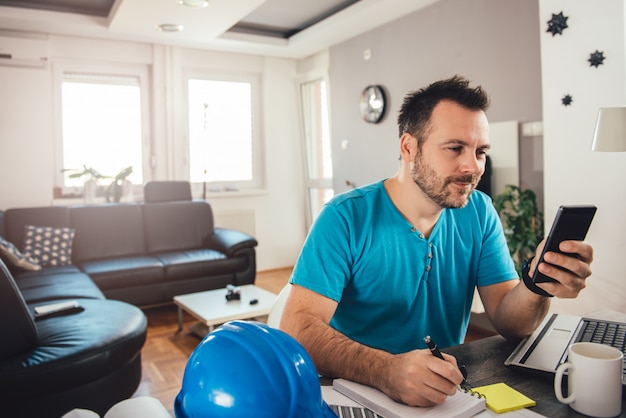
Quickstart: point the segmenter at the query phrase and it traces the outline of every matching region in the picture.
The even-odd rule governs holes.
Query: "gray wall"
[[[538,4],[537,0],[442,0],[422,10],[330,48],[331,127],[333,144],[334,188],[336,193],[347,190],[346,180],[360,186],[394,174],[398,166],[398,135],[396,125],[397,111],[406,92],[417,89],[435,80],[456,74],[463,75],[486,88],[493,102],[487,116],[493,122],[512,120],[523,122],[542,120],[542,98]],[[360,118],[358,103],[361,92],[368,84],[382,84],[388,92],[388,111],[383,121],[376,125],[366,123]],[[371,59],[364,60],[365,49],[371,49]]]

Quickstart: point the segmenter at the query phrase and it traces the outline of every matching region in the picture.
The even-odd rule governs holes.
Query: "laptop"
[[[567,350],[570,344],[583,341],[597,342],[613,346],[626,353],[626,322],[592,319],[579,316],[560,314],[547,315],[539,327],[528,337],[522,340],[513,352],[505,361],[505,365],[533,371],[550,373],[554,374],[559,365],[567,361]],[[625,360],[621,384],[626,385],[626,362]]]

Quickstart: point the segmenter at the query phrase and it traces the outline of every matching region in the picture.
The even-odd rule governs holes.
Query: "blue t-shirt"
[[[394,206],[381,181],[336,196],[324,206],[308,235],[293,271],[290,282],[308,288],[340,303],[329,325],[357,342],[395,354],[425,347],[423,339],[428,334],[441,347],[462,344],[466,332],[475,288],[519,278],[510,256],[499,218],[489,197],[478,190],[473,192],[466,207],[459,209],[444,209],[428,239],[415,229]]]

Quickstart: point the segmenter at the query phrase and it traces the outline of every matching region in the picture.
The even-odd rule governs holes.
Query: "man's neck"
[[[393,203],[403,216],[419,231],[427,237],[429,236],[443,210],[440,206],[435,203],[409,178],[398,174],[384,181],[384,186],[389,196]]]

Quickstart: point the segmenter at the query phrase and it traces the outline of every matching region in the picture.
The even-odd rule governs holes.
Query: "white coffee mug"
[[[562,403],[568,404],[573,409],[583,414],[595,417],[615,417],[621,413],[622,399],[622,383],[623,353],[618,349],[602,344],[587,342],[570,344],[567,362],[557,367],[554,383],[554,388],[557,399]],[[563,374],[568,369],[568,397],[563,397],[561,386]]]

